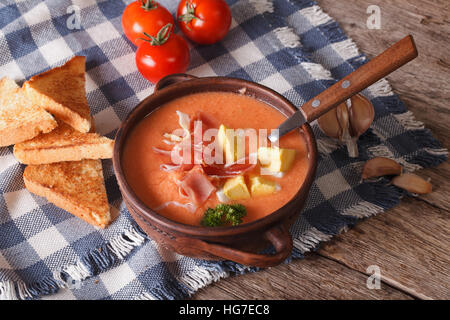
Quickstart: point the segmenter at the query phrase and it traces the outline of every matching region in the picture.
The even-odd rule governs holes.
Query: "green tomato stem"
[[[187,0],[186,3],[186,13],[178,17],[178,20],[184,22],[187,29],[190,30],[191,30],[189,26],[188,25],[193,19],[197,19],[201,21],[203,21],[203,20],[196,16],[195,13],[195,9],[194,5],[191,0]]]
[[[141,8],[145,10],[145,11],[149,11],[157,8],[157,4],[152,0],[141,0]]]
[[[144,41],[148,42],[153,46],[159,46],[164,44],[169,39],[171,31],[173,25],[170,23],[168,23],[159,30],[156,36],[157,37],[152,36],[145,32],[143,32],[143,33],[146,38],[138,38]]]

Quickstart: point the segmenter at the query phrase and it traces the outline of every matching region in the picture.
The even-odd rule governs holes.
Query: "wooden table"
[[[360,222],[356,227],[324,244],[318,252],[309,254],[306,259],[293,261],[289,264],[270,268],[257,273],[234,276],[224,279],[201,290],[194,295],[193,299],[450,299],[450,166],[447,162],[435,168],[421,170],[418,174],[424,177],[430,177],[434,190],[431,194],[415,198],[406,198],[397,206],[387,212]],[[446,0],[357,0],[350,1],[318,0],[319,5],[330,15],[336,19],[344,30],[370,58],[374,56],[407,34],[414,36],[419,52],[418,58],[388,77],[392,86],[419,120],[423,121],[446,148],[450,148],[450,2]],[[378,5],[381,10],[381,30],[369,30],[366,25],[367,15],[366,10],[369,5]],[[366,283],[371,271],[367,272],[367,268],[372,265],[379,265],[381,276],[381,289],[368,289]]]

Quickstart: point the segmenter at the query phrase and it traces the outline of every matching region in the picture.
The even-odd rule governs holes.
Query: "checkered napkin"
[[[12,153],[12,147],[0,148],[0,299],[25,299],[36,298],[59,292],[48,298],[83,299],[172,299],[188,297],[199,288],[231,274],[258,270],[227,261],[211,262],[181,256],[160,247],[135,225],[122,201],[110,160],[102,161],[111,211],[119,217],[107,230],[98,230],[24,189],[22,177],[24,167],[17,162]],[[87,95],[97,130],[112,139],[120,123],[139,101],[153,92],[153,86],[139,75],[134,62],[135,47],[124,37],[121,28],[121,13],[130,1],[50,0],[43,2],[32,0],[2,0],[0,4],[0,76],[9,76],[20,82],[36,74],[61,64],[74,55],[87,56]],[[254,81],[275,89],[298,107],[367,61],[336,23],[313,2],[298,0],[230,0],[233,18],[230,32],[222,42],[209,46],[195,46],[192,42],[190,73],[199,76],[230,76]],[[313,123],[320,154],[317,175],[302,213],[291,229],[294,245],[293,258],[302,258],[305,252],[316,249],[320,244],[363,218],[382,212],[398,203],[403,193],[382,179],[370,182],[359,181],[363,161],[376,156],[385,156],[396,159],[409,171],[438,164],[446,159],[448,153],[413,116],[393,92],[386,80],[382,80],[363,92],[375,106],[375,120],[370,130],[359,139],[359,158],[348,158],[345,147],[328,138]],[[175,12],[177,1],[161,0],[171,12]]]

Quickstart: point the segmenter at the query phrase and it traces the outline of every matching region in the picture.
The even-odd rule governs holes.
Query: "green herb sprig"
[[[247,213],[245,206],[241,204],[218,204],[215,209],[209,208],[205,211],[204,215],[201,221],[202,226],[212,227],[228,225],[236,226],[242,223],[242,219]]]

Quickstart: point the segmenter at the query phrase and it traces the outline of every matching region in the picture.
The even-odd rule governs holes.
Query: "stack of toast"
[[[111,221],[102,168],[101,159],[112,158],[114,140],[96,134],[86,97],[85,84],[85,57],[76,56],[63,65],[35,76],[19,87],[13,80],[6,78],[0,79],[0,147],[14,144],[14,154],[18,161],[27,165],[23,174],[25,186],[29,191],[45,198],[59,207],[98,227],[105,228]]]

